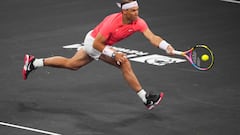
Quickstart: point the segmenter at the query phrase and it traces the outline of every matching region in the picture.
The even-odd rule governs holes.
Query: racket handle
[[[175,50],[174,49],[173,54],[179,55],[183,55],[183,53],[184,52]]]

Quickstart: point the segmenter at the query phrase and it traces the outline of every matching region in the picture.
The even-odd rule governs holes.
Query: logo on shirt
[[[133,29],[129,29],[128,32],[133,32],[134,30]]]

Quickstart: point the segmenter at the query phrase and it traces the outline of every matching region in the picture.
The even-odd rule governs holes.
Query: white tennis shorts
[[[83,44],[83,46],[81,46],[77,49],[80,50],[82,47],[86,53],[91,57],[96,60],[98,60],[101,54],[102,53],[97,50],[93,48],[93,45],[94,39],[91,35],[92,30],[88,32],[85,37]]]

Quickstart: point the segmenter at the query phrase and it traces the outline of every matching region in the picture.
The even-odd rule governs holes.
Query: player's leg
[[[38,59],[33,56],[29,55],[26,54],[24,60],[24,66],[22,72],[24,80],[26,80],[30,72],[35,69],[40,67],[47,66],[58,68],[63,68],[72,70],[76,70],[89,63],[93,60],[84,50],[83,48],[81,49],[75,53],[75,54],[72,58],[68,58],[60,56],[55,56],[47,58],[42,59]]]
[[[100,59],[109,64],[113,65],[117,67],[122,71],[124,79],[126,80],[128,84],[134,91],[139,92],[142,88],[142,87],[139,82],[135,74],[132,69],[130,62],[128,60],[120,65],[117,64],[116,61],[109,57],[104,55],[102,55],[101,54]]]
[[[61,56],[57,56],[46,58],[44,60],[44,66],[49,66],[59,68],[63,68],[72,70],[76,70],[89,63],[93,60],[83,49],[80,49],[80,50],[76,52],[74,56],[70,58],[63,57]]]
[[[133,70],[131,66],[131,64],[129,60],[128,59],[120,65],[117,64],[115,60],[107,56],[101,54],[100,59],[107,63],[112,65],[120,69],[122,73],[124,78],[128,84],[138,95],[142,100],[146,106],[149,110],[153,108],[154,108],[155,105],[159,104],[163,97],[163,93],[157,94],[158,95],[151,93],[147,93],[142,87]]]

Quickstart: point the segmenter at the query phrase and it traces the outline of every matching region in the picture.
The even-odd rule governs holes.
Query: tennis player
[[[159,36],[155,35],[149,28],[147,24],[143,19],[139,17],[139,6],[137,0],[123,0],[119,3],[117,3],[118,7],[121,8],[121,12],[111,14],[106,17],[93,29],[87,33],[84,42],[84,46],[78,49],[78,50],[72,58],[67,58],[60,56],[56,56],[45,58],[36,58],[32,55],[26,54],[24,58],[24,64],[22,72],[24,81],[26,80],[30,72],[40,67],[47,66],[59,68],[63,68],[72,70],[76,70],[86,65],[94,60],[101,60],[120,69],[122,73],[124,78],[128,84],[137,94],[143,102],[148,109],[150,110],[160,103],[164,95],[164,93],[155,94],[151,92],[146,92],[141,85],[136,76],[131,66],[131,64],[124,53],[118,52],[112,48],[114,44],[128,37],[136,32],[141,32],[150,42],[154,46],[164,50],[171,55],[174,49],[168,42],[164,40]]]

